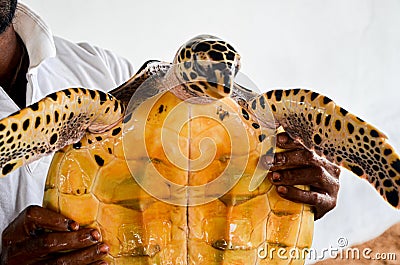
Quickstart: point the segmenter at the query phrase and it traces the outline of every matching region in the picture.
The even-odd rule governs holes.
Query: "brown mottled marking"
[[[5,138],[6,140],[1,146],[3,151],[0,154],[0,164],[1,172],[0,176],[4,176],[22,165],[30,162],[79,140],[87,130],[94,132],[100,132],[108,129],[121,119],[125,108],[120,104],[114,104],[117,100],[107,95],[103,92],[84,89],[67,89],[50,95],[38,102],[0,121],[0,139]],[[70,106],[68,110],[63,108],[66,103]],[[58,123],[60,115],[63,117],[62,123]],[[113,111],[104,112],[111,106]],[[22,135],[19,131],[20,127],[24,132]],[[51,131],[45,128],[53,128]],[[56,133],[54,129],[57,128]]]
[[[376,128],[337,105],[327,97],[311,91],[298,89],[285,90],[285,96],[282,97],[282,90],[274,90],[260,96],[259,102],[263,97],[272,108],[276,122],[284,128],[292,137],[296,139],[309,149],[333,162],[350,170],[358,176],[367,179],[381,194],[383,198],[396,208],[400,208],[399,188],[400,182],[400,159],[392,147],[387,141],[387,137]],[[263,117],[262,107],[255,98],[250,104],[255,115],[262,121]],[[325,127],[320,123],[324,122]]]

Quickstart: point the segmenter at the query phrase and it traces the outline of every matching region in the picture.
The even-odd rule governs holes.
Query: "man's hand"
[[[88,228],[80,229],[78,223],[50,210],[37,206],[28,206],[4,231],[2,237],[2,241],[1,264],[11,265],[16,264],[63,264],[67,265],[76,264],[107,264],[100,260],[107,254],[109,249],[107,245],[99,243],[100,235],[97,230]]]
[[[306,149],[300,144],[292,140],[287,133],[279,133],[277,139],[277,147],[287,150],[285,152],[277,153],[274,158],[273,164],[268,175],[269,180],[277,187],[278,194],[282,197],[292,201],[312,205],[314,209],[315,216],[315,220],[319,219],[335,207],[339,188],[339,182],[340,168],[326,160],[319,157]],[[310,186],[310,191],[304,191],[295,187],[293,185],[306,185]]]

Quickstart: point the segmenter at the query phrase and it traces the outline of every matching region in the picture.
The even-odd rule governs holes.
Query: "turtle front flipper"
[[[111,96],[103,92],[79,88],[72,88],[51,94],[40,101],[5,118],[0,121],[0,176],[4,176],[21,166],[60,149],[66,145],[76,142],[82,137],[86,130],[93,132],[101,132],[110,128],[117,122],[121,120],[124,112],[124,108],[120,102]]]
[[[319,155],[338,165],[345,167],[360,177],[365,178],[371,183],[384,199],[396,208],[400,208],[399,197],[400,173],[400,160],[394,149],[387,141],[387,137],[376,128],[337,105],[327,97],[308,90],[292,89],[288,90],[274,90],[261,95],[249,104],[260,120],[263,116],[261,111],[265,103],[269,104],[275,119],[289,134],[293,138],[299,141],[307,148],[314,151]]]

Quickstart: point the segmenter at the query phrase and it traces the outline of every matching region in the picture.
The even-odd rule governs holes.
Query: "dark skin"
[[[339,182],[340,168],[326,160],[317,156],[312,152],[306,149],[299,143],[290,138],[287,133],[280,133],[277,137],[276,146],[286,151],[279,153],[274,156],[273,166],[267,176],[271,183],[276,186],[279,195],[284,198],[295,202],[308,204],[312,206],[315,214],[315,220],[319,219],[336,206],[336,201],[339,188]],[[295,185],[308,185],[310,190],[306,191],[293,187]],[[265,156],[262,162],[268,166],[268,160]]]
[[[50,210],[37,206],[29,206],[15,219],[8,226],[3,232],[2,239],[1,264],[108,264],[100,260],[108,253],[109,248],[105,243],[101,243],[100,233],[96,229],[80,228],[78,223]],[[277,155],[273,161],[268,161],[267,157],[261,158],[264,164],[274,163],[267,177],[277,188],[278,192],[282,197],[295,202],[304,203],[312,205],[315,211],[315,218],[319,219],[336,206],[337,193],[339,188],[338,179],[340,172],[338,167],[324,160],[318,158],[299,144],[290,139],[286,133],[278,136],[277,146],[286,150],[284,153]],[[0,36],[0,85],[7,91],[15,88],[7,86],[15,75],[15,70],[21,58],[21,48],[11,24]],[[302,191],[292,186],[301,184],[310,186],[311,191]],[[24,84],[20,79],[17,85]]]

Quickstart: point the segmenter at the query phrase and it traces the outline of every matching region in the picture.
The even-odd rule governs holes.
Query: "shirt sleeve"
[[[90,45],[86,43],[79,43],[78,45],[88,50],[93,52],[102,59],[103,63],[110,73],[110,75],[114,80],[117,87],[126,81],[135,74],[133,65],[126,59],[109,50],[100,48],[99,47]],[[89,46],[91,47],[84,47]]]

